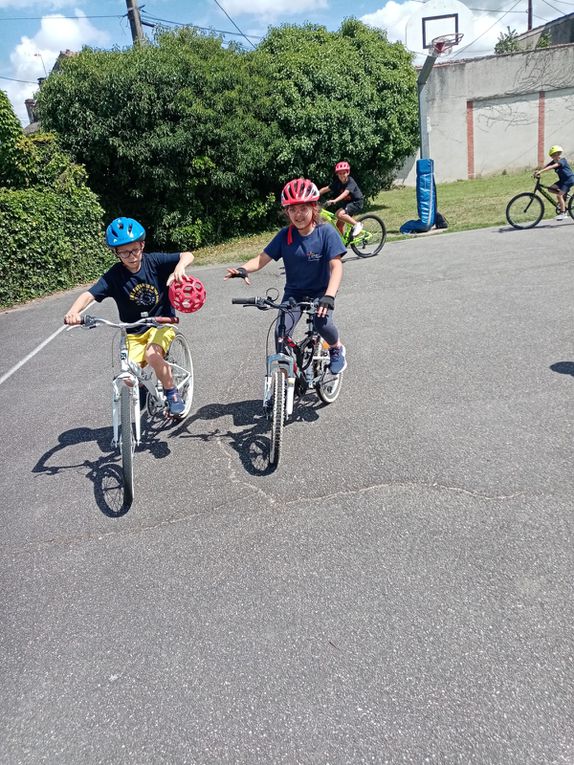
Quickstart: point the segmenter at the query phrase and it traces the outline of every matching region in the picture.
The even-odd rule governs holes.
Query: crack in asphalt
[[[217,513],[258,494],[268,501],[271,508],[279,503],[283,507],[288,507],[305,502],[322,502],[344,497],[356,496],[383,489],[393,489],[424,488],[461,494],[489,501],[507,501],[524,495],[528,492],[520,491],[507,494],[494,495],[457,486],[452,486],[435,482],[399,481],[383,482],[363,487],[335,492],[318,496],[283,499],[271,496],[262,489],[239,479],[233,482],[242,487],[250,488],[251,492],[214,507],[211,512]],[[102,541],[111,537],[130,536],[144,533],[188,521],[199,516],[200,512],[189,512],[184,514],[135,528],[91,533],[69,537],[54,537],[49,539],[36,541],[18,547],[10,548],[4,545],[3,557],[20,553],[27,553],[51,546],[71,545],[94,541]],[[233,475],[237,472],[232,470]]]

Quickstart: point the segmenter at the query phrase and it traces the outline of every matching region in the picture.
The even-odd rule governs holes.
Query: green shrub
[[[5,307],[94,279],[114,260],[103,243],[102,229],[102,209],[95,195],[86,185],[86,172],[62,150],[54,134],[38,133],[31,137],[25,135],[4,92],[0,90],[0,233],[3,249],[0,265],[0,306]]]
[[[113,262],[113,257],[105,246],[101,229],[102,211],[94,194],[87,189],[74,189],[62,194],[44,187],[21,190],[0,189],[0,239],[3,243],[3,251],[0,263],[0,306],[5,307],[56,291],[70,288],[95,279]]]

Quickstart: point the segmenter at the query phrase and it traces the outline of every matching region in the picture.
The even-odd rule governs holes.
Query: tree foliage
[[[125,213],[142,219],[156,244],[167,248],[196,246],[237,233],[256,230],[276,216],[276,201],[282,185],[293,176],[305,175],[322,184],[331,178],[334,161],[348,159],[363,190],[370,196],[387,184],[394,170],[417,145],[416,75],[404,46],[387,42],[385,34],[350,19],[337,33],[315,26],[274,28],[255,51],[246,52],[234,46],[224,47],[219,37],[201,35],[190,29],[160,32],[153,44],[106,52],[87,49],[63,62],[61,69],[44,83],[38,103],[42,125],[57,132],[63,145],[88,171],[90,187],[99,195],[108,217]]]
[[[507,32],[499,34],[499,39],[495,46],[494,50],[496,54],[502,54],[515,52],[520,50],[517,31],[507,26]]]
[[[4,307],[94,278],[111,258],[102,238],[102,210],[94,194],[86,185],[86,173],[62,151],[53,135],[40,133],[29,137],[24,134],[5,94],[0,90],[0,237],[3,243],[3,252],[0,261],[0,306]]]

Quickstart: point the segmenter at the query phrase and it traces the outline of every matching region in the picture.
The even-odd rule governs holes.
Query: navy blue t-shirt
[[[334,197],[337,197],[345,190],[350,193],[350,201],[355,202],[362,201],[364,197],[362,192],[354,179],[350,175],[344,184],[339,180],[338,176],[335,175],[329,186]]]
[[[308,236],[302,236],[295,227],[291,227],[292,235],[292,244],[288,244],[288,227],[283,228],[264,249],[265,253],[275,261],[282,259],[285,267],[286,279],[285,291],[297,298],[324,296],[330,277],[330,261],[336,257],[346,254],[346,249],[338,232],[330,225],[318,225]]]
[[[557,161],[561,164],[558,168],[555,168],[555,172],[557,173],[560,183],[570,185],[574,184],[574,173],[571,168],[566,158],[562,157]]]
[[[135,322],[145,313],[150,316],[175,316],[175,311],[169,300],[166,282],[179,260],[181,253],[144,253],[139,271],[135,273],[130,272],[121,262],[115,264],[88,290],[98,303],[107,297],[112,297],[117,304],[120,320],[126,322]],[[130,334],[139,334],[146,331],[148,327],[130,329]]]

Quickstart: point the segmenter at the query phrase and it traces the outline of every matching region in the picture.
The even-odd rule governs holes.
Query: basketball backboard
[[[472,13],[466,5],[459,0],[429,0],[419,6],[407,22],[405,33],[405,45],[411,51],[420,56],[428,54],[433,39],[446,35],[457,35],[464,34],[468,40],[472,37]]]

